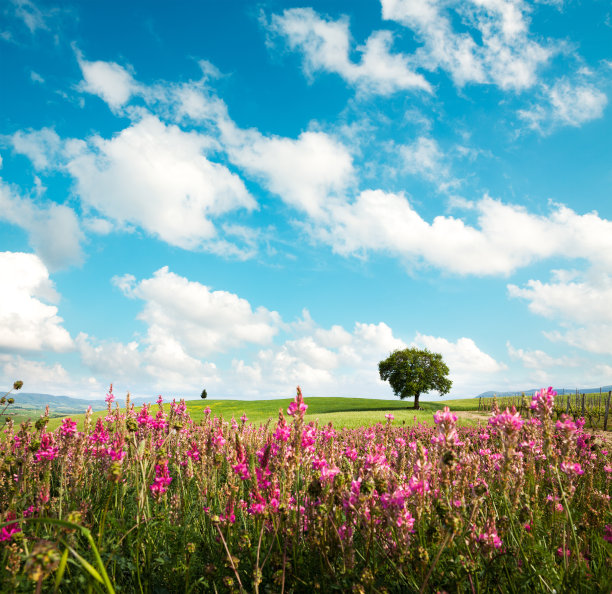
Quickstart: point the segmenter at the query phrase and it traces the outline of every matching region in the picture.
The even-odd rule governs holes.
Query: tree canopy
[[[379,370],[380,378],[384,381],[389,381],[395,395],[402,399],[414,397],[414,407],[419,409],[419,395],[434,390],[438,391],[440,395],[447,394],[452,386],[452,381],[448,379],[449,369],[442,359],[442,355],[425,349],[408,348],[401,350],[396,350],[385,359],[379,362]]]

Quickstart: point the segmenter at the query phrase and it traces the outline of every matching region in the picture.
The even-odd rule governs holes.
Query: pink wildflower
[[[460,445],[456,428],[457,415],[453,414],[447,405],[442,411],[437,411],[434,415],[434,421],[438,427],[438,436],[431,439],[432,443],[436,443],[450,445]]]
[[[19,524],[15,522],[2,527],[0,534],[0,541],[6,541],[12,539],[12,535],[21,531]],[[13,512],[8,512],[6,520],[12,520],[16,519],[16,514]]]
[[[293,416],[297,413],[299,417],[303,417],[305,412],[309,406],[304,403],[304,401],[300,387],[298,385],[296,397],[293,402],[291,402],[288,408],[287,413],[289,416]]]
[[[569,475],[573,474],[576,475],[580,475],[584,474],[584,471],[579,463],[562,462],[560,465],[562,471]]]
[[[75,434],[77,430],[77,423],[70,418],[65,418],[62,420],[62,424],[60,428],[60,433],[62,437],[66,437],[71,436]]]
[[[223,436],[221,429],[220,428],[213,438],[213,442],[218,452],[224,445],[225,445],[226,441]]]
[[[155,478],[153,484],[149,486],[154,497],[160,498],[162,494],[166,492],[168,485],[173,481],[169,474],[168,462],[164,462],[161,464],[157,464],[155,468]]]
[[[494,416],[489,419],[488,423],[492,426],[496,428],[508,437],[513,437],[519,432],[522,427],[524,422],[520,416],[520,413],[513,407],[511,412],[507,407],[505,411]]]
[[[577,431],[578,427],[576,423],[570,417],[565,414],[563,414],[560,421],[557,421],[556,425],[556,429],[565,433],[569,437]]]
[[[535,411],[540,418],[545,418],[550,416],[552,412],[554,404],[554,397],[558,394],[552,387],[548,387],[548,389],[543,389],[533,395],[531,405],[530,403],[530,408]]]

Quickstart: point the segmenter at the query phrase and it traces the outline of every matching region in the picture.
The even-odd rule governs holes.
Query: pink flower
[[[453,414],[450,410],[446,405],[442,411],[438,410],[434,415],[434,422],[439,425],[443,428],[450,426],[454,426],[457,420],[457,415]]]
[[[6,541],[12,539],[12,535],[21,531],[19,524],[15,522],[2,527],[0,534],[0,541]],[[13,512],[8,512],[6,520],[12,520],[16,519],[16,514]]]
[[[436,443],[450,445],[460,445],[458,434],[455,425],[457,420],[457,416],[451,412],[447,405],[442,411],[437,411],[434,415],[434,421],[438,427],[438,436],[434,436],[431,440],[432,443]]]
[[[278,441],[287,442],[291,433],[291,429],[283,420],[283,424],[279,423],[276,430],[272,436]]]
[[[352,461],[356,460],[358,456],[358,451],[354,448],[350,448],[352,449],[347,448],[344,452],[344,455]]]
[[[606,524],[604,528],[604,540],[608,542],[612,543],[612,525],[608,524]]]
[[[556,426],[557,430],[561,431],[567,434],[568,437],[577,431],[578,427],[576,423],[570,417],[565,414],[563,414],[560,421],[557,421]]]
[[[155,465],[155,478],[153,484],[149,486],[153,496],[159,499],[167,490],[168,485],[173,481],[169,474],[169,470],[167,462]]]
[[[234,465],[231,466],[234,471],[243,481],[251,478],[247,464],[244,460],[240,460]]]
[[[224,445],[226,441],[223,436],[221,429],[220,428],[213,438],[213,442],[218,452]]]
[[[321,469],[321,479],[324,481],[332,481],[334,477],[340,473],[340,469],[335,466],[326,466]]]
[[[389,421],[393,421],[395,418],[393,414],[389,413],[387,414],[385,414],[385,418]]]
[[[565,557],[569,557],[571,556],[571,552],[569,548],[565,548],[559,547],[557,550],[557,555],[562,558],[565,556]]]
[[[520,414],[513,406],[512,413],[508,408],[503,412],[491,417],[488,422],[491,426],[495,427],[507,436],[513,436],[519,432],[522,427],[524,422],[520,416]]]
[[[560,465],[562,471],[569,475],[573,474],[580,475],[584,474],[584,471],[579,463],[562,462]]]
[[[66,437],[71,436],[75,434],[77,430],[77,423],[70,418],[65,418],[62,420],[62,424],[60,428],[60,433],[62,437]]]
[[[303,418],[304,414],[308,407],[304,402],[304,401],[300,387],[298,385],[296,397],[293,402],[291,402],[286,413],[290,416],[297,415]]]
[[[530,408],[535,411],[537,415],[541,418],[549,417],[552,412],[554,404],[554,398],[558,393],[551,388],[553,387],[548,387],[548,389],[543,389],[533,395],[531,405],[530,403]]]
[[[495,527],[488,524],[485,532],[479,534],[478,537],[479,542],[489,548],[500,549],[503,543],[501,539],[497,533]]]

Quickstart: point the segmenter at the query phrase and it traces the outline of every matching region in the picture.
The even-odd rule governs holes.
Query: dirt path
[[[463,419],[467,420],[480,422],[482,425],[486,425],[491,414],[487,412],[463,411],[453,411],[457,416],[459,420]],[[596,436],[609,444],[612,444],[612,431],[605,431],[598,429],[585,428],[585,433],[589,433]]]

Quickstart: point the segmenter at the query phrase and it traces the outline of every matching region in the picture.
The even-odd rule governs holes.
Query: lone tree
[[[203,389],[200,396],[202,400],[207,398],[207,393],[206,389]]]
[[[414,348],[409,348],[402,350],[396,350],[386,359],[379,362],[379,377],[384,381],[389,381],[395,395],[403,399],[414,396],[414,408],[419,409],[419,395],[434,390],[438,391],[440,395],[447,394],[451,389],[452,381],[448,379],[449,369],[443,360],[441,354],[431,352],[427,349],[421,350]]]

